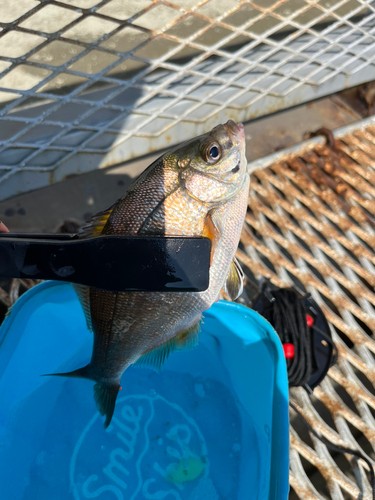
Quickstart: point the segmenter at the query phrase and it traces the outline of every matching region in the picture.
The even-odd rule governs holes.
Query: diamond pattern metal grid
[[[253,169],[248,212],[237,255],[249,277],[267,277],[277,286],[285,287],[293,284],[304,292],[309,292],[322,308],[330,324],[333,339],[339,350],[338,364],[330,369],[328,375],[310,397],[303,388],[293,388],[290,392],[291,399],[314,429],[334,444],[359,450],[375,464],[375,210],[375,121],[372,117],[335,133],[334,149],[324,143],[321,137],[249,165]],[[365,464],[349,455],[334,453],[307,431],[300,418],[291,410],[291,444],[290,483],[293,491],[290,498],[308,500],[325,499],[342,500],[372,497]]]
[[[0,199],[62,179],[70,175],[109,165],[159,149],[201,133],[229,117],[242,121],[375,78],[375,2],[368,0],[260,0],[252,2],[237,0],[140,0],[134,3],[123,0],[66,0],[62,1],[18,0],[17,7],[9,0],[0,6],[0,177]]]

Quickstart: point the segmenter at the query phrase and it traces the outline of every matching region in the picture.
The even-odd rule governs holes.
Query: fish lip
[[[226,124],[225,125],[227,132],[231,137],[233,139],[237,140],[241,142],[245,140],[244,127],[245,126],[241,123],[236,123],[232,120],[228,120]]]

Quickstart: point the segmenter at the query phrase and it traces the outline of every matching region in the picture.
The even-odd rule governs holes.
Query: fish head
[[[244,126],[229,119],[227,123],[217,126],[208,133],[198,137],[182,146],[178,151],[177,163],[180,170],[179,176],[181,186],[192,198],[211,205],[222,203],[236,195],[240,190],[245,178],[248,174],[247,169],[247,162],[245,154],[245,143]]]

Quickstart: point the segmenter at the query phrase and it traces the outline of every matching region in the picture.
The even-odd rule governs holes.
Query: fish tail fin
[[[104,428],[107,428],[111,422],[115,407],[117,396],[120,389],[120,384],[115,382],[113,383],[103,383],[97,382],[94,386],[94,397],[97,408],[99,412],[102,416],[107,416],[104,424]],[[94,380],[90,372],[90,364],[70,372],[46,374],[42,376],[58,376],[80,378],[84,378]]]
[[[116,400],[121,386],[117,383],[108,384],[110,383],[96,383],[94,386],[94,396],[95,402],[99,412],[102,416],[106,415],[104,426],[105,430],[109,425],[112,419],[115,407]]]
[[[45,374],[41,376],[60,376],[67,377],[80,378],[84,378],[92,380],[92,378],[90,374],[90,365],[87,365],[83,367],[69,372]]]

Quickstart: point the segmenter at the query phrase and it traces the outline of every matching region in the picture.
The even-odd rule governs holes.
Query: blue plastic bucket
[[[252,310],[236,304],[219,302],[206,312],[199,348],[171,355],[160,375],[148,369],[130,368],[125,372],[112,423],[105,432],[93,398],[92,381],[39,376],[46,373],[64,372],[84,365],[91,357],[92,335],[87,329],[83,313],[74,291],[69,284],[46,282],[33,288],[20,298],[0,329],[0,488],[2,498],[9,500],[57,500],[97,498],[103,500],[175,499],[180,500],[286,500],[288,496],[289,429],[288,424],[288,388],[285,361],[279,339],[270,324]]]

